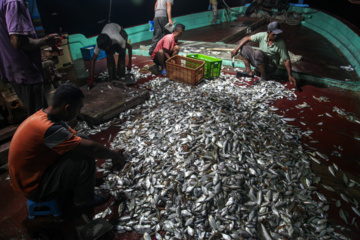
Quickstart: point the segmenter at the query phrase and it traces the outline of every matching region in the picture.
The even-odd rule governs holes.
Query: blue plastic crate
[[[95,45],[89,45],[91,46],[87,46],[82,48],[81,49],[82,58],[85,60],[91,60],[93,56],[95,47]],[[106,55],[105,51],[101,50],[100,51],[100,52],[96,60],[102,59],[106,57]]]

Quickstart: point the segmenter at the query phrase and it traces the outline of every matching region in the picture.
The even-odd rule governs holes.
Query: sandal
[[[166,70],[162,70],[161,73],[162,76],[166,76],[167,72]]]
[[[257,79],[259,80],[254,81],[253,85],[256,85],[265,80],[262,78]]]
[[[252,79],[253,75],[250,75],[246,72],[237,72],[237,74],[236,74],[238,78],[243,77],[251,77]]]

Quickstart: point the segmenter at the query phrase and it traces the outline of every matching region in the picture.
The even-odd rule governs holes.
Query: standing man
[[[171,16],[172,6],[175,0],[157,0],[155,4],[154,11],[155,11],[154,26],[154,30],[152,42],[151,46],[149,50],[149,55],[151,56],[157,44],[168,32],[166,34],[166,31],[165,26],[168,22],[170,26],[173,26],[172,15]]]
[[[153,61],[157,66],[160,65],[162,70],[161,73],[165,77],[167,73],[165,65],[165,61],[171,57],[176,55],[178,54],[180,49],[178,45],[176,45],[179,38],[185,30],[185,26],[182,24],[176,24],[174,33],[164,36],[158,43],[151,57],[152,57]]]
[[[25,0],[0,0],[0,86],[9,83],[14,89],[16,93],[23,103],[27,110],[27,115],[29,116],[43,107],[47,107],[44,90],[43,82],[41,56],[40,47],[46,45],[55,46],[59,40],[55,33],[44,38],[38,39],[32,22],[27,3]]]
[[[115,80],[121,81],[121,78],[125,76],[125,64],[126,50],[127,48],[129,53],[128,55],[129,59],[127,67],[128,71],[131,71],[132,59],[132,46],[127,42],[128,36],[124,28],[119,25],[115,23],[109,23],[105,25],[97,39],[97,42],[91,62],[90,71],[90,78],[88,84],[89,88],[93,87],[94,79],[94,73],[95,63],[98,56],[101,50],[105,51],[107,58],[107,64],[109,75],[110,81]],[[114,57],[115,52],[119,53],[118,60],[117,69],[116,69]]]
[[[231,57],[235,56],[240,50],[240,54],[243,58],[245,64],[246,70],[245,68],[246,73],[237,72],[237,76],[243,76],[252,77],[253,75],[250,64],[255,67],[259,70],[261,74],[261,78],[253,84],[256,84],[263,80],[267,80],[268,74],[276,71],[278,64],[279,66],[280,59],[284,60],[285,64],[288,74],[288,78],[291,84],[296,84],[296,79],[292,76],[290,59],[286,45],[285,41],[281,36],[282,30],[281,30],[278,22],[274,21],[274,22],[269,23],[267,27],[268,31],[266,32],[262,32],[243,38],[240,42],[237,48],[234,49],[231,53]],[[259,45],[260,50],[255,50],[251,47],[244,44],[249,41],[256,42],[260,44]]]
[[[217,0],[209,0],[209,11],[211,7],[213,14],[213,20],[211,22],[212,24],[216,24],[217,23],[218,15],[218,7],[217,9],[218,4]]]
[[[99,205],[107,201],[110,196],[94,195],[95,177],[95,158],[112,159],[114,165],[124,166],[124,162],[122,153],[111,150],[96,142],[77,136],[75,131],[65,123],[75,118],[79,113],[83,105],[83,100],[84,96],[81,90],[73,84],[66,83],[58,87],[53,97],[52,103],[48,108],[40,110],[28,118],[19,126],[12,139],[9,151],[9,168],[10,184],[15,191],[21,192],[29,199],[36,202],[53,200],[62,197],[66,193],[72,194],[74,207],[87,207]]]

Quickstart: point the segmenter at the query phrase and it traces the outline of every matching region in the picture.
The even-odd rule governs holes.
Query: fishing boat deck
[[[281,99],[275,102],[274,106],[280,109],[276,112],[288,118],[296,118],[296,121],[288,123],[301,127],[303,131],[310,130],[314,131],[310,138],[303,137],[302,141],[306,150],[313,151],[314,149],[329,156],[329,161],[322,160],[320,165],[312,163],[312,171],[323,179],[321,183],[335,188],[336,193],[329,192],[320,184],[315,185],[320,193],[324,194],[329,200],[330,209],[328,213],[330,222],[335,226],[345,227],[336,230],[352,239],[357,239],[360,231],[357,227],[348,225],[339,217],[339,209],[335,205],[334,199],[341,201],[344,210],[349,221],[358,216],[352,211],[351,206],[338,196],[341,193],[352,196],[360,203],[360,188],[357,186],[350,188],[345,184],[341,173],[345,173],[347,177],[360,183],[360,165],[358,160],[360,156],[359,144],[360,130],[358,123],[350,121],[346,118],[333,112],[335,106],[358,118],[360,117],[360,107],[358,93],[338,88],[330,88],[309,83],[303,86],[301,92],[297,90],[297,100],[293,101],[286,99]],[[22,194],[14,192],[9,185],[8,173],[0,174],[0,220],[1,224],[0,239],[31,239],[41,236],[46,236],[50,239],[76,239],[75,226],[86,224],[76,212],[65,212],[62,220],[50,216],[44,217],[39,217],[34,220],[27,219],[26,199]],[[295,54],[304,56],[300,62],[293,64],[293,71],[321,77],[326,77],[343,81],[347,79],[358,80],[358,76],[339,68],[349,64],[343,56],[328,41],[318,34],[301,26],[282,26],[289,50]],[[244,22],[236,21],[234,26],[227,23],[186,31],[183,36],[183,40],[216,42],[241,30],[244,26]],[[118,127],[114,126],[107,130],[89,137],[107,146],[118,131]],[[98,207],[88,213],[93,215],[110,207],[114,213],[106,218],[111,222],[116,223],[118,203],[112,198],[106,205]],[[111,232],[100,239],[142,239],[141,235],[134,232],[122,234]],[[149,57],[135,56],[133,63],[139,68],[153,63]],[[80,85],[85,84],[87,79],[77,79],[74,68],[69,68],[67,78]],[[96,73],[106,70],[106,59],[97,61]],[[328,167],[335,162],[341,170],[336,172],[336,178],[329,173]],[[228,74],[234,75],[235,71],[231,67],[227,67],[222,70]],[[307,102],[309,108],[300,109],[295,106]],[[328,98],[330,102],[320,102],[314,98],[324,97]],[[151,76],[142,80],[138,83],[143,83],[158,76]],[[148,45],[149,41],[133,45],[135,47],[144,44]],[[233,44],[239,43],[240,38],[229,42]],[[253,32],[266,30],[264,26]],[[283,83],[289,89],[294,88],[287,83]],[[98,172],[97,176],[100,182],[102,173]],[[340,152],[341,156],[334,154],[334,151]],[[89,66],[86,61],[85,68]],[[103,161],[98,161],[99,166]]]

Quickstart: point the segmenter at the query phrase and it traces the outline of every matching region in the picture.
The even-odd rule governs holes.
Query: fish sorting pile
[[[271,103],[282,98],[296,99],[295,93],[276,82],[268,81],[246,88],[237,87],[231,79],[204,82],[195,87],[173,82],[164,77],[145,83],[143,87],[152,89],[150,99],[143,104],[120,114],[120,119],[126,119],[117,135],[111,144],[112,148],[124,148],[129,156],[129,162],[121,172],[107,172],[104,186],[111,190],[114,196],[125,194],[127,199],[119,205],[119,221],[116,227],[117,232],[136,231],[144,235],[144,239],[150,239],[149,234],[155,234],[157,239],[163,239],[159,232],[165,231],[165,239],[348,239],[328,223],[327,214],[329,203],[325,196],[317,191],[313,184],[320,183],[320,178],[311,172],[310,163],[315,158],[304,151],[300,139],[303,133],[300,128],[286,124],[291,120],[278,115]],[[111,213],[109,208],[95,217],[103,217]]]

